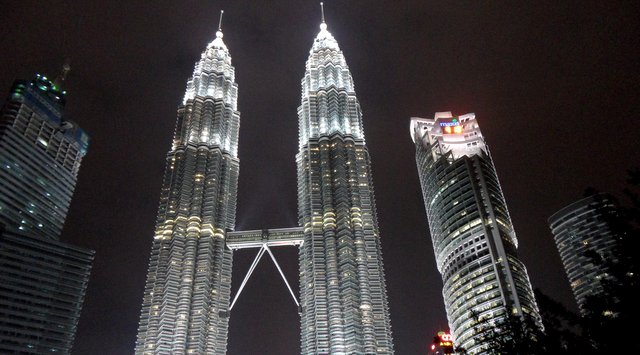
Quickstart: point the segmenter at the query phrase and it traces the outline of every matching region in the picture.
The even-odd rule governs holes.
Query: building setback
[[[34,354],[53,353],[70,354],[89,277],[94,251],[62,243],[59,239],[73,194],[82,157],[87,153],[89,136],[74,123],[62,117],[66,93],[45,77],[39,75],[32,81],[19,80],[14,83],[9,96],[0,113],[0,353],[15,353]]]
[[[596,295],[602,292],[601,280],[607,277],[607,266],[595,263],[590,253],[594,253],[606,260],[611,260],[618,241],[612,225],[618,218],[617,207],[612,196],[600,193],[579,200],[563,208],[549,218],[549,223],[574,296],[582,314],[586,313],[584,307],[588,296]]]
[[[482,341],[482,327],[475,326],[478,321],[486,327],[495,324],[509,314],[527,316],[537,322],[540,318],[526,269],[517,256],[517,239],[489,151],[473,113],[453,118],[450,112],[437,112],[434,119],[412,118],[410,128],[411,137],[416,147],[416,160],[437,266],[444,283],[443,294],[448,320],[456,344],[464,348],[470,353],[481,353],[486,345]]]

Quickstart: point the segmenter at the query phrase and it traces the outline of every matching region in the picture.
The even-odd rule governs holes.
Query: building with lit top
[[[537,307],[526,269],[517,256],[517,241],[494,165],[474,113],[455,117],[449,112],[438,112],[433,119],[411,118],[410,133],[416,148],[416,161],[438,270],[441,274],[444,285],[443,294],[449,324],[455,343],[471,353],[480,353],[485,349],[477,322],[491,325],[499,323],[507,314],[520,315],[539,319]]]
[[[229,315],[248,279],[263,255],[269,255],[281,273],[301,317],[301,354],[393,354],[393,347],[369,156],[364,137],[361,112],[348,66],[338,44],[323,21],[311,48],[302,85],[301,105],[298,109],[299,125],[299,151],[297,155],[299,227],[234,231],[239,160],[237,155],[240,114],[237,110],[237,87],[230,55],[220,29],[202,54],[187,85],[184,101],[179,108],[175,134],[167,162],[135,350],[135,354],[226,353]],[[296,245],[299,249],[300,285],[299,301],[283,274],[270,248]],[[260,250],[231,303],[230,299],[232,256],[235,249],[258,248]]]
[[[579,200],[561,209],[549,218],[549,224],[572,290],[580,311],[584,314],[584,307],[588,296],[596,295],[602,292],[601,281],[607,277],[607,269],[606,265],[594,263],[593,257],[588,253],[594,253],[600,256],[604,260],[612,260],[618,241],[613,224],[619,218],[616,204],[614,198],[608,194],[600,193]]]
[[[311,49],[302,81],[302,102],[298,109],[299,125],[299,151],[296,156],[298,172],[298,206],[299,222],[304,231],[304,242],[300,248],[300,279],[302,354],[330,353],[335,354],[389,354],[393,352],[391,329],[377,218],[369,153],[365,142],[361,109],[355,93],[353,80],[343,54],[324,21]]]
[[[153,242],[135,350],[135,354],[174,354],[179,353],[206,354],[224,354],[227,347],[228,317],[224,314],[229,307],[232,253],[225,245],[225,232],[235,227],[235,216],[239,161],[237,154],[240,114],[237,109],[237,85],[229,51],[224,42],[222,32],[218,31],[214,40],[208,44],[187,83],[186,93],[177,113],[177,121],[172,146],[168,154]]]
[[[74,190],[80,163],[88,148],[89,136],[74,123],[63,117],[66,93],[61,88],[43,76],[38,75],[33,81],[19,80],[15,82],[0,112],[0,353],[41,354],[58,353],[67,354],[71,351],[89,277],[94,251],[60,242],[60,236]]]

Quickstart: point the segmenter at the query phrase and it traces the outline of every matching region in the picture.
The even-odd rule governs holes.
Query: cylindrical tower
[[[483,350],[482,329],[476,323],[484,324],[486,328],[505,318],[509,314],[525,316],[538,322],[539,316],[531,286],[525,267],[516,255],[517,241],[494,165],[473,113],[453,118],[450,112],[440,112],[432,119],[412,118],[410,133],[416,147],[416,159],[437,266],[444,283],[443,294],[448,320],[456,342],[472,354]]]
[[[561,209],[549,218],[549,224],[572,290],[577,303],[582,314],[586,312],[585,307],[588,297],[598,295],[603,292],[602,282],[610,278],[608,265],[595,263],[593,258],[596,254],[604,260],[616,261],[616,248],[620,248],[619,237],[615,232],[615,223],[619,221],[618,207],[612,195],[601,193],[583,198]]]

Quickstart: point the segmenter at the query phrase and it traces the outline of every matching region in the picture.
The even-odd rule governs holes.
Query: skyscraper
[[[71,351],[89,277],[94,251],[60,242],[59,238],[74,190],[81,159],[86,154],[89,140],[88,135],[74,123],[64,118],[62,114],[65,102],[65,92],[45,77],[38,75],[33,81],[19,80],[15,82],[0,114],[0,353],[42,354],[47,353],[67,354]]]
[[[587,297],[602,292],[601,280],[606,279],[608,271],[606,265],[596,263],[588,253],[592,252],[606,260],[611,260],[614,256],[613,252],[618,242],[612,225],[618,217],[617,207],[612,196],[601,193],[583,198],[561,209],[549,218],[549,223],[574,296],[581,312],[584,313],[584,308]]]
[[[298,110],[299,122],[298,185],[299,227],[234,231],[239,160],[237,156],[239,120],[237,108],[237,88],[230,56],[219,29],[214,41],[208,45],[188,82],[185,98],[178,111],[178,120],[172,148],[169,153],[149,267],[136,348],[136,354],[211,353],[226,353],[229,314],[248,279],[265,251],[276,261],[270,247],[299,246],[300,280],[300,303],[289,289],[301,315],[301,353],[306,354],[391,354],[393,350],[387,299],[368,152],[364,140],[361,112],[350,73],[342,53],[324,21],[311,49],[302,84],[302,102]],[[258,247],[259,252],[230,306],[232,250]]]
[[[221,354],[226,352],[227,343],[228,319],[225,314],[229,307],[232,253],[225,245],[225,232],[234,228],[239,162],[237,155],[240,114],[237,110],[237,86],[230,54],[223,40],[223,33],[219,29],[215,39],[207,46],[187,83],[186,93],[177,114],[177,121],[172,147],[168,154],[145,291],[135,352],[159,354],[191,353],[196,354],[214,353]]]
[[[5,224],[7,230],[23,232],[58,241],[66,217],[74,190],[81,161],[88,148],[89,136],[73,122],[62,118],[66,92],[60,89],[45,77],[39,75],[32,81],[19,80],[14,83],[10,95],[3,108],[0,124],[0,223]]]
[[[486,324],[496,324],[508,314],[525,316],[537,321],[539,317],[537,307],[525,267],[517,257],[517,241],[494,165],[474,114],[453,117],[450,112],[437,112],[434,119],[412,118],[410,128],[411,137],[416,147],[416,160],[437,266],[444,283],[443,294],[448,320],[456,343],[471,353],[479,353],[483,350],[482,335],[474,324],[479,320]]]
[[[300,248],[300,265],[302,354],[328,353],[339,354],[375,353],[388,354],[393,352],[391,329],[369,154],[365,142],[361,109],[355,94],[354,84],[343,54],[323,20],[320,31],[313,43],[306,65],[306,72],[302,82],[302,102],[298,109],[299,125],[299,151],[297,155],[299,224],[304,230],[304,242]]]

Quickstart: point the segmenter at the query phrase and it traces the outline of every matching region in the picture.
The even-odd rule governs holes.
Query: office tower
[[[539,317],[531,286],[525,267],[517,256],[517,239],[489,151],[473,113],[453,118],[450,112],[438,112],[433,119],[411,118],[410,133],[416,148],[416,160],[437,266],[444,283],[443,294],[448,320],[456,343],[471,353],[481,353],[484,348],[482,330],[474,325],[478,320],[487,325],[497,324],[509,314],[525,316],[537,321]]]
[[[62,118],[62,112],[65,102],[65,93],[45,77],[38,75],[33,81],[18,80],[14,84],[2,110],[0,122],[0,223],[5,224],[7,230],[23,232],[58,241],[69,207],[76,182],[81,160],[88,150],[89,136],[73,122]]]
[[[612,225],[619,218],[616,203],[611,195],[600,193],[579,200],[561,209],[549,218],[549,223],[575,298],[580,310],[584,314],[584,308],[587,297],[601,293],[602,289],[601,281],[607,277],[607,265],[595,263],[590,253],[601,256],[604,260],[613,260],[618,238]]]
[[[225,230],[234,228],[239,161],[237,154],[240,114],[237,110],[237,87],[230,54],[223,40],[223,34],[219,29],[215,39],[207,46],[187,83],[186,93],[177,114],[177,121],[172,147],[168,154],[145,291],[135,351],[138,354],[212,353],[221,354],[226,352],[228,321],[225,313],[229,306],[232,252],[225,246]]]
[[[301,300],[302,354],[330,353],[339,354],[391,354],[393,350],[391,330],[369,155],[365,142],[361,109],[355,94],[354,83],[342,52],[323,20],[320,31],[315,39],[306,64],[306,71],[302,83],[302,100],[298,109],[299,123],[299,151],[296,157],[298,172],[298,196],[299,222],[304,231],[304,242],[300,248],[300,294]]]
[[[72,347],[89,277],[94,251],[62,243],[59,239],[75,185],[81,159],[87,152],[89,137],[76,125],[62,116],[66,93],[42,75],[31,81],[18,80],[14,83],[9,96],[0,113],[0,353],[42,354],[47,353],[69,354]]]

